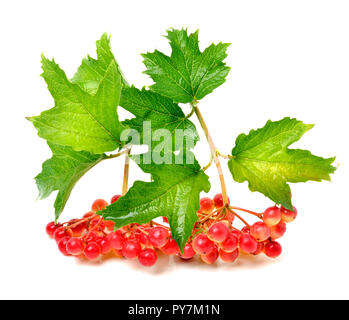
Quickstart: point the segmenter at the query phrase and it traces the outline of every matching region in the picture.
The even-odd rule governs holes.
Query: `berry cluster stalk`
[[[198,102],[194,101],[191,105],[197,117],[204,132],[210,148],[211,156],[217,168],[219,176],[222,192],[224,206],[228,206],[228,198],[227,193],[226,186],[221,165],[221,164],[217,155],[217,149],[213,141],[207,126],[200,111],[198,107]]]

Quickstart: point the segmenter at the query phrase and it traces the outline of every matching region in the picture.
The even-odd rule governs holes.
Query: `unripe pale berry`
[[[261,222],[257,222],[253,224],[250,229],[250,235],[254,237],[257,241],[262,241],[260,242],[267,240],[270,236],[271,233],[269,228],[265,223]]]
[[[294,207],[293,206],[293,211],[287,209],[283,207],[281,207],[281,218],[284,223],[288,223],[293,222],[296,218],[298,213],[296,208]]]
[[[276,225],[281,221],[281,212],[279,208],[275,206],[274,206],[266,209],[263,214],[263,220],[265,224],[269,227]]]
[[[244,233],[243,233],[240,238],[239,241],[239,245],[240,249],[246,253],[248,253],[250,254],[256,251],[258,247],[258,243],[251,235]]]
[[[285,234],[286,230],[286,224],[283,222],[281,222],[276,225],[271,227],[270,230],[271,232],[270,237],[275,240],[276,239],[280,238]]]
[[[213,200],[207,197],[200,199],[200,209],[202,212],[207,214],[212,212],[214,208],[215,205]]]

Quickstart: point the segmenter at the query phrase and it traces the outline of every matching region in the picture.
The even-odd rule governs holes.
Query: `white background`
[[[150,1],[61,1],[2,1],[0,7],[0,41],[1,165],[0,298],[55,298],[172,299],[313,298],[349,298],[348,199],[348,156],[349,52],[349,1],[231,1]],[[201,49],[213,42],[232,42],[226,64],[232,67],[227,82],[201,102],[201,108],[218,148],[225,154],[230,151],[238,134],[263,126],[268,119],[278,120],[287,115],[317,125],[294,147],[309,148],[315,154],[327,157],[336,155],[339,167],[331,182],[292,185],[294,203],[300,214],[281,242],[285,251],[280,259],[272,260],[262,257],[243,259],[234,264],[205,265],[198,261],[184,263],[176,259],[161,258],[156,267],[148,269],[139,266],[137,262],[115,259],[92,264],[61,256],[53,240],[47,239],[44,226],[53,218],[54,195],[43,201],[35,201],[37,193],[33,178],[41,169],[41,163],[50,157],[49,149],[24,117],[36,115],[54,104],[40,75],[40,53],[54,58],[71,77],[87,52],[94,56],[95,42],[104,31],[111,34],[114,53],[129,81],[139,87],[152,83],[145,74],[140,53],[157,49],[169,53],[169,46],[163,36],[168,27],[200,29]],[[73,192],[62,217],[64,221],[80,216],[88,210],[93,200],[100,197],[109,198],[120,191],[122,180],[122,159],[113,159],[99,165],[82,178]],[[249,192],[246,184],[233,183],[229,171],[225,170],[230,199],[234,204],[260,211],[272,203],[260,194]],[[203,138],[197,148],[199,160],[203,166],[208,161],[208,149]],[[207,170],[212,179],[211,197],[220,190],[215,168]],[[144,178],[140,171],[132,165],[131,180]]]

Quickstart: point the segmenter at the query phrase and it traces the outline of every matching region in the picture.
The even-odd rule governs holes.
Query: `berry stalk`
[[[220,161],[217,155],[217,149],[213,141],[207,126],[200,111],[198,107],[198,103],[199,102],[195,101],[191,103],[191,105],[197,117],[204,132],[210,148],[211,156],[217,168],[219,176],[222,191],[223,201],[224,206],[228,206],[228,199],[225,181]]]
[[[129,156],[131,149],[129,148],[126,153],[125,155],[124,172],[123,180],[122,191],[122,196],[126,194],[128,190],[128,186],[129,170]]]

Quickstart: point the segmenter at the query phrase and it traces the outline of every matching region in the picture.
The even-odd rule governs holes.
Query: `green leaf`
[[[98,154],[108,151],[112,151],[121,146],[120,135],[123,127],[119,121],[117,113],[117,107],[119,103],[122,85],[121,82],[121,77],[114,61],[111,61],[100,83],[96,94],[92,95],[84,91],[76,84],[74,84],[68,80],[63,70],[54,62],[42,57],[43,76],[54,99],[55,105],[52,109],[42,112],[40,116],[28,118],[38,130],[38,135],[52,143],[62,145],[71,146],[74,150],[79,151],[83,150]]]
[[[144,89],[140,90],[134,87],[129,88],[123,88],[120,102],[120,106],[135,115],[135,118],[122,122],[127,126],[135,130],[140,133],[141,142],[144,144],[151,144],[152,149],[161,142],[163,144],[170,143],[172,150],[178,150],[182,148],[181,142],[184,140],[193,142],[187,148],[194,147],[199,138],[194,124],[186,118],[181,108],[170,99],[154,92]],[[159,130],[168,129],[168,135],[164,135],[163,139],[159,142],[152,141],[152,137],[156,137],[156,131],[161,132]],[[177,134],[182,130],[183,139]],[[151,125],[151,130],[146,129],[146,125]]]
[[[151,182],[136,181],[126,194],[117,201],[99,213],[106,219],[114,221],[117,227],[121,227],[131,223],[146,223],[157,217],[164,216],[168,218],[173,236],[182,251],[192,232],[194,225],[198,218],[196,213],[199,209],[199,196],[201,191],[209,192],[210,184],[207,176],[201,169],[196,159],[193,164],[176,164],[176,160],[180,156],[173,156],[173,160],[172,164],[165,164],[157,165],[153,163],[149,164],[144,164],[146,155],[142,156],[139,166],[145,172],[151,174],[153,181]]]
[[[71,81],[77,84],[84,90],[92,94],[96,93],[100,83],[104,76],[111,62],[114,62],[120,74],[123,85],[128,86],[128,84],[118,64],[117,63],[111,50],[110,41],[110,37],[104,32],[100,40],[96,41],[97,55],[97,60],[89,56],[83,59],[82,63],[78,70],[75,74]]]
[[[170,29],[167,33],[167,37],[170,43],[172,49],[172,53],[170,57],[156,50],[152,53],[143,54],[145,64],[147,68],[146,72],[155,82],[151,89],[170,98],[175,102],[186,103],[201,99],[223,83],[230,69],[223,61],[227,57],[226,50],[230,44],[224,43],[220,43],[216,45],[212,44],[202,52],[199,50],[198,31],[189,35],[186,29],[178,30]]]
[[[309,125],[295,119],[285,118],[277,122],[268,121],[263,128],[256,130],[251,130],[248,135],[242,134],[237,138],[235,147],[232,151],[232,159],[227,163],[235,181],[240,182],[248,181],[250,190],[260,192],[276,203],[282,205],[288,209],[292,210],[290,188],[287,182],[295,183],[298,182],[330,180],[330,174],[334,172],[335,168],[331,165],[336,158],[330,158],[326,159],[312,155],[309,151],[296,149],[287,149],[291,144],[297,141],[302,137],[304,133],[311,129],[314,125]]]
[[[73,188],[79,179],[89,170],[107,157],[105,154],[98,155],[83,151],[79,152],[75,151],[70,147],[51,144],[49,142],[49,147],[51,148],[53,155],[50,159],[44,162],[42,168],[42,172],[35,178],[39,193],[39,198],[43,199],[49,196],[53,191],[57,190],[59,191],[56,198],[54,206],[55,208],[55,216],[57,220],[63,210]]]

